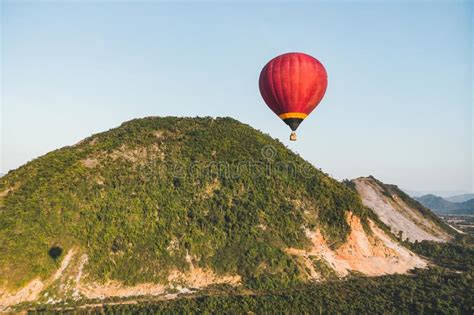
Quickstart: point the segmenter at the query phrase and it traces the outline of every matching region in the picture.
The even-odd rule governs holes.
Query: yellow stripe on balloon
[[[305,119],[308,115],[304,113],[298,112],[287,112],[289,113],[284,113],[279,115],[279,116],[281,119],[296,118]]]

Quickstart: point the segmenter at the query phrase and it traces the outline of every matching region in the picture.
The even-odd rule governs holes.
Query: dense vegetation
[[[292,290],[282,293],[268,293],[260,295],[216,296],[206,296],[190,299],[185,298],[159,303],[145,302],[138,305],[110,305],[103,308],[104,312],[139,312],[176,314],[177,313],[212,313],[217,311],[224,313],[275,313],[283,311],[290,312],[294,314],[335,313],[348,314],[380,314],[395,313],[430,314],[434,313],[453,314],[471,314],[472,308],[471,298],[474,291],[469,287],[468,280],[461,275],[441,273],[435,270],[427,272],[420,272],[411,278],[407,276],[392,275],[373,279],[362,278],[345,281],[332,282],[322,285],[309,285],[301,289]],[[102,311],[99,307],[95,311]]]
[[[472,314],[474,310],[474,281],[473,266],[474,259],[473,238],[464,237],[453,243],[438,243],[426,241],[409,245],[415,251],[443,267],[433,267],[427,270],[416,270],[410,275],[392,275],[373,278],[354,276],[344,280],[333,280],[325,283],[301,285],[289,289],[259,293],[244,293],[229,292],[223,295],[225,288],[196,297],[190,296],[168,301],[144,300],[134,304],[113,304],[70,311],[72,313],[82,312],[93,313],[146,313],[150,314],[227,313],[237,314],[250,313],[336,314]],[[51,310],[58,310],[57,306],[38,307],[37,312],[47,312]]]
[[[469,235],[458,235],[453,243],[441,243],[426,241],[412,243],[404,242],[405,246],[412,249],[416,253],[429,259],[438,266],[465,272],[472,275],[474,264],[474,237]]]
[[[365,221],[368,214],[356,194],[344,185],[332,179],[290,151],[278,141],[230,118],[168,118],[137,119],[123,124],[119,127],[90,137],[74,146],[62,148],[32,161],[0,178],[0,286],[16,288],[37,276],[44,279],[57,269],[63,255],[73,247],[88,254],[87,274],[98,280],[116,279],[128,284],[144,281],[164,281],[170,269],[187,270],[186,254],[192,255],[194,264],[211,268],[219,273],[240,274],[246,287],[257,289],[275,289],[299,284],[303,279],[301,265],[282,249],[289,247],[303,248],[309,244],[303,229],[319,227],[334,247],[344,242],[350,229],[344,217],[347,211],[352,211]]]

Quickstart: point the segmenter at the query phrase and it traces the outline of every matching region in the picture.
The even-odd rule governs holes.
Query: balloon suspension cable
[[[297,137],[296,132],[292,132],[290,136],[290,141],[296,141],[297,139]]]

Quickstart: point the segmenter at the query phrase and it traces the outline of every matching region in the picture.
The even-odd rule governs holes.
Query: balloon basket
[[[295,132],[292,132],[290,136],[290,141],[296,141],[297,140],[297,136]]]

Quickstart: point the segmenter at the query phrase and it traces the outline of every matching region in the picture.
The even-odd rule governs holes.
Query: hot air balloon
[[[315,109],[322,99],[325,93],[327,86],[327,74],[323,65],[315,58],[306,54],[293,52],[284,54],[276,57],[268,62],[261,71],[259,79],[259,86],[260,92],[265,102],[271,110],[281,118],[292,130],[290,140],[296,141],[296,130],[302,121]]]

